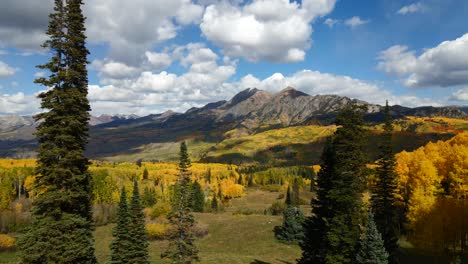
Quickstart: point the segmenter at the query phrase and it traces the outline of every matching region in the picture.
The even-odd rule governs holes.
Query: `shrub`
[[[193,227],[193,232],[196,237],[201,238],[207,235],[208,235],[209,231],[207,226],[199,224]]]
[[[242,208],[244,209],[239,209],[232,213],[232,215],[263,215],[265,214],[264,211],[260,210],[255,210],[247,208]]]
[[[166,238],[170,231],[170,227],[168,224],[154,223],[148,223],[147,225],[146,223],[146,228],[148,235],[149,240],[161,240]]]
[[[150,217],[153,219],[157,218],[161,216],[165,216],[168,215],[171,210],[171,206],[169,203],[165,202],[159,202],[154,206],[153,206],[150,213]]]
[[[268,211],[272,214],[270,215],[281,215],[286,208],[286,204],[284,202],[280,201],[277,201],[272,204]]]
[[[0,234],[0,252],[9,251],[10,251],[14,250],[15,246],[15,238],[12,237],[12,236],[5,234]]]

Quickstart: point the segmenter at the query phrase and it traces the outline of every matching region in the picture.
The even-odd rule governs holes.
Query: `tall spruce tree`
[[[111,251],[108,263],[111,264],[122,264],[129,263],[130,259],[129,252],[131,245],[132,235],[129,229],[130,219],[130,215],[127,201],[125,188],[123,187],[121,191],[119,206],[117,213],[117,220],[116,225],[113,230],[113,239],[110,245],[110,249]]]
[[[397,196],[397,175],[395,171],[396,162],[392,146],[392,139],[393,127],[390,112],[390,108],[387,101],[384,111],[385,116],[384,127],[384,132],[382,136],[382,140],[380,146],[380,154],[377,163],[376,183],[372,197],[373,212],[375,212],[375,221],[378,229],[384,240],[385,248],[390,255],[389,260],[390,263],[398,263],[396,253],[398,246],[397,244],[398,238]]]
[[[203,212],[205,203],[205,196],[201,186],[199,182],[197,181],[195,181],[192,185],[192,192],[191,205],[191,209],[195,212]]]
[[[378,231],[374,219],[372,212],[370,212],[368,216],[368,221],[365,234],[361,240],[359,244],[359,250],[357,254],[355,263],[360,264],[387,264],[389,255],[385,249],[381,234]]]
[[[292,196],[292,205],[295,206],[299,206],[300,202],[300,189],[299,182],[297,178],[295,178],[293,182],[293,184],[292,191],[293,189]]]
[[[302,211],[297,207],[288,206],[283,212],[283,222],[281,226],[275,226],[274,231],[275,237],[279,240],[288,243],[296,243],[302,241],[304,233],[303,232],[303,225],[305,217]]]
[[[129,207],[130,217],[128,227],[129,232],[131,237],[130,244],[127,250],[128,250],[129,263],[140,264],[145,264],[149,263],[148,246],[149,245],[145,223],[145,218],[140,200],[140,197],[138,185],[138,181],[134,179],[134,184],[131,202],[130,203],[130,209]]]
[[[90,176],[88,169],[89,161],[84,155],[88,134],[88,126],[90,106],[87,97],[88,80],[86,67],[88,51],[86,47],[85,20],[81,9],[83,4],[81,0],[55,0],[54,10],[50,17],[47,33],[49,39],[42,45],[52,54],[49,62],[38,67],[49,72],[49,78],[37,78],[35,82],[51,89],[40,94],[42,113],[35,116],[36,121],[41,121],[37,128],[36,135],[39,143],[35,187],[39,194],[35,200],[33,210],[34,220],[24,235],[18,242],[23,263],[96,263],[92,233],[91,194]]]
[[[286,194],[285,203],[288,207],[290,206],[294,206],[293,203],[293,199],[291,193],[291,189],[289,185],[288,185]]]
[[[335,120],[339,127],[332,139],[327,140],[322,156],[322,164],[318,179],[317,199],[314,203],[313,215],[308,218],[304,226],[305,237],[301,245],[303,253],[299,263],[354,263],[356,248],[360,233],[359,226],[361,219],[360,211],[361,207],[362,182],[364,175],[366,160],[363,150],[364,129],[362,115],[363,107],[353,105],[342,109]]]
[[[190,170],[191,164],[187,149],[186,143],[182,141],[180,148],[179,159],[179,179],[177,185],[178,192],[179,194],[177,198],[172,204],[172,209],[168,217],[170,224],[174,226],[175,230],[169,236],[170,243],[168,249],[160,256],[163,258],[167,258],[171,259],[173,263],[184,264],[189,264],[199,260],[198,251],[194,243],[195,241],[195,236],[193,230],[195,224],[195,220],[190,210],[191,187]]]

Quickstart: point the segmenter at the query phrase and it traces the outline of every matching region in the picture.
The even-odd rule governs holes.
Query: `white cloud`
[[[16,74],[16,69],[1,61],[0,62],[0,78],[5,78],[10,77]]]
[[[380,53],[379,61],[377,68],[389,74],[394,74],[405,78],[404,82],[406,86],[415,88],[426,87],[447,87],[468,84],[468,53],[465,52],[468,50],[468,33],[459,38],[451,41],[444,41],[434,48],[426,49],[421,55],[416,56],[414,51],[408,50],[407,46],[394,46]]]
[[[303,70],[286,77],[280,73],[276,73],[262,80],[260,80],[250,74],[245,76],[238,82],[230,84],[239,87],[238,90],[255,87],[272,92],[277,92],[288,86],[290,86],[307,93],[311,95],[322,94],[334,94],[367,101],[371,103],[384,104],[387,98],[391,104],[398,104],[408,106],[437,105],[441,105],[444,101],[439,102],[429,98],[423,98],[411,94],[401,95],[396,95],[375,84],[365,81],[353,78],[348,76],[336,75],[309,70]]]
[[[28,115],[33,113],[37,113],[39,109],[39,102],[35,95],[25,95],[22,91],[14,94],[0,94],[0,115],[11,114],[19,114],[24,115],[22,114]]]
[[[91,68],[97,70],[99,75],[102,79],[102,81],[109,79],[122,79],[138,75],[140,71],[137,67],[130,66],[124,63],[111,60],[94,60],[91,65]]]
[[[38,72],[37,71],[34,75],[35,78],[41,78],[46,76],[46,73],[42,71]]]
[[[89,96],[94,114],[134,113],[141,114],[152,112],[161,112],[169,109],[181,111],[193,106],[199,106],[215,100],[224,99],[226,95],[234,95],[238,90],[226,91],[224,84],[236,71],[235,62],[227,58],[223,59],[224,64],[219,64],[219,56],[201,43],[190,43],[184,46],[175,47],[173,51],[169,52],[171,59],[176,59],[187,68],[187,72],[178,75],[164,71],[157,73],[146,71],[140,72],[135,76],[129,76],[122,78],[114,78],[108,74],[102,79],[103,86],[91,85]],[[120,102],[114,105],[110,102]]]
[[[147,51],[146,50],[145,55],[149,63],[153,66],[153,70],[161,70],[166,68],[172,64],[172,59],[170,55],[166,53],[160,53]]]
[[[423,12],[426,8],[422,3],[418,2],[417,2],[403,7],[397,11],[397,14],[404,15],[411,13]]]
[[[414,51],[409,51],[407,46],[395,45],[386,50],[381,52],[378,58],[380,61],[377,66],[378,69],[387,73],[396,75],[400,76],[412,71],[416,67],[417,59]]]
[[[6,55],[9,53],[5,50],[1,50],[0,48],[0,55]]]
[[[463,101],[468,102],[468,87],[467,87],[456,91],[453,93],[451,99],[457,101]]]
[[[206,38],[222,48],[227,55],[233,57],[243,57],[250,61],[256,61],[265,60],[277,62],[296,62],[304,60],[306,50],[310,47],[312,30],[311,24],[315,18],[328,14],[333,10],[336,0],[303,0],[301,4],[287,0],[255,0],[243,6],[222,1],[207,7],[200,26],[203,34]]]
[[[40,46],[46,39],[45,32],[47,28],[48,19],[48,15],[52,10],[52,1],[22,0],[2,0],[0,11],[0,44],[2,45],[14,47],[20,49],[32,51],[32,50],[37,51],[41,49]]]
[[[203,7],[195,4],[188,0],[154,0],[150,1],[144,0],[135,0],[131,1],[123,0],[109,0],[93,1],[87,0],[90,3],[85,5],[84,10],[87,20],[87,31],[90,41],[96,43],[105,43],[110,45],[110,56],[113,60],[133,64],[140,63],[142,59],[141,55],[155,44],[174,38],[177,34],[180,25],[185,25],[199,21],[203,12]]]
[[[353,17],[346,20],[344,21],[345,25],[350,26],[352,28],[353,28],[366,24],[370,22],[370,20],[363,20],[358,16],[353,16]]]
[[[335,25],[339,23],[339,20],[334,19],[330,18],[328,18],[324,21],[324,25],[325,24],[331,28],[335,26]]]

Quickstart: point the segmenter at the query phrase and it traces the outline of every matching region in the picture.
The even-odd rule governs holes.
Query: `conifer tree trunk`
[[[83,4],[81,0],[55,0],[54,12],[50,16],[49,27],[47,31],[49,38],[43,45],[52,54],[49,62],[38,67],[49,71],[49,78],[39,78],[35,82],[52,89],[40,94],[41,106],[45,111],[34,118],[42,121],[35,132],[39,143],[35,186],[39,194],[34,203],[33,213],[34,219],[29,229],[19,241],[19,246],[23,263],[97,263],[94,254],[94,243],[92,235],[91,193],[90,178],[88,170],[89,161],[84,155],[88,137],[89,103],[87,97],[88,80],[86,67],[88,51],[85,45],[86,40],[83,14],[81,8]]]

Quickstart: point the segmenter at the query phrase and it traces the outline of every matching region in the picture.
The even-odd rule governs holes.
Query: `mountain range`
[[[253,134],[272,129],[292,126],[316,124],[332,124],[335,114],[342,108],[354,103],[367,106],[366,120],[377,122],[382,120],[382,106],[351,98],[335,95],[309,95],[290,87],[276,93],[272,93],[254,88],[242,91],[229,100],[210,103],[200,108],[192,108],[183,113],[169,111],[159,114],[154,114],[142,117],[134,115],[125,116],[119,115],[114,116],[106,115],[90,118],[90,140],[87,151],[88,155],[93,158],[99,158],[138,151],[138,148],[146,144],[172,142],[189,139],[197,139],[213,143],[219,142],[227,137],[234,137]],[[8,157],[21,158],[34,156],[36,144],[33,133],[37,124],[32,117],[12,116],[2,116],[0,120],[0,157]],[[463,119],[467,119],[468,111],[467,107],[434,107],[430,106],[412,108],[396,105],[391,107],[391,113],[396,118],[408,116],[418,116],[423,117],[440,116]]]

